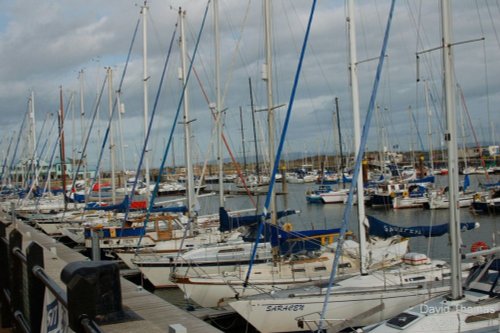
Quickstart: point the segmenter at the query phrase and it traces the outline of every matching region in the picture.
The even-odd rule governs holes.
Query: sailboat
[[[185,281],[184,276],[187,269],[191,275],[193,271],[200,271],[200,275],[204,276],[208,273],[225,272],[227,276],[235,274],[241,274],[249,263],[254,244],[253,240],[241,235],[250,224],[257,225],[262,216],[258,215],[251,216],[236,216],[234,212],[228,213],[222,206],[222,199],[219,216],[220,216],[220,226],[218,230],[213,232],[211,236],[220,234],[229,235],[226,239],[222,238],[216,241],[212,241],[212,246],[200,242],[198,247],[188,243],[192,250],[178,256],[158,251],[150,255],[142,253],[131,260],[141,271],[146,278],[156,287],[166,287],[174,285],[168,277],[175,269],[174,282]],[[299,250],[304,249],[305,244],[323,240],[323,244],[333,241],[333,230],[317,230],[304,234],[310,240],[293,239],[293,242],[300,242],[304,243],[294,247]],[[271,246],[267,240],[258,247],[258,259],[255,264],[270,261],[274,254],[270,251]],[[211,304],[215,306],[220,298],[228,293],[217,292],[217,288],[211,288],[213,296],[207,301],[199,301],[203,304]],[[282,285],[286,282],[290,283],[295,278],[302,280],[295,276],[289,269],[285,275],[287,280],[280,281]],[[296,212],[294,211],[285,211],[276,213],[276,219]],[[267,285],[272,278],[273,274],[264,274]],[[303,258],[293,257],[289,261],[296,264]],[[281,236],[290,240],[289,247],[292,242],[292,238],[287,235]],[[274,214],[269,214],[266,218],[272,219]],[[274,266],[266,266],[270,270],[275,270]],[[197,236],[207,238],[206,234],[200,234]],[[229,290],[229,296],[233,296],[233,292]],[[302,281],[310,281],[305,277]],[[319,258],[320,264],[324,260]],[[122,258],[122,253],[117,254]],[[312,251],[311,247],[307,248]]]
[[[475,214],[496,214],[500,213],[500,184],[495,187],[491,188],[488,192],[484,193],[476,193],[471,204],[471,208]]]
[[[262,264],[260,254],[251,266],[244,262],[236,266],[228,266],[214,265],[218,271],[217,273],[208,273],[205,266],[191,266],[183,271],[174,274],[170,279],[183,291],[185,296],[201,306],[218,308],[226,307],[228,303],[236,310],[231,302],[240,299],[245,300],[250,298],[254,295],[269,294],[273,295],[284,290],[293,290],[301,286],[312,286],[326,283],[335,257],[336,242],[330,243],[338,235],[339,229],[330,231],[324,230],[315,230],[319,234],[306,236],[299,231],[294,238],[294,232],[290,234],[297,244],[306,243],[317,248],[317,251],[308,251],[307,255],[296,253],[289,256],[282,256],[279,261],[266,259]],[[398,264],[407,250],[407,240],[396,242],[392,238],[384,241],[380,239],[372,249],[372,268],[377,269]],[[343,245],[344,253],[341,257],[339,267],[339,274],[341,279],[350,277],[359,273],[359,244],[353,240],[347,240]],[[245,277],[250,274],[249,285],[245,284]]]
[[[460,238],[458,232],[458,223],[460,218],[457,200],[458,174],[456,122],[454,111],[453,78],[453,57],[452,48],[453,44],[450,37],[451,25],[450,17],[451,12],[450,1],[443,0],[441,6],[442,14],[443,50],[445,101],[448,130],[448,162],[449,166],[450,202],[451,265],[453,270],[451,277],[452,284],[447,294],[409,308],[386,321],[366,328],[364,332],[420,332],[429,330],[443,332],[498,332],[500,325],[500,286],[499,282],[500,270],[500,247],[463,255],[460,252]],[[478,258],[480,263],[472,269],[467,279],[463,285],[458,272],[462,258]]]
[[[253,93],[252,82],[250,77],[248,80],[249,88],[250,102],[250,106],[252,118],[252,124],[254,144],[255,160],[255,168],[254,172],[245,172],[245,176],[236,178],[234,181],[236,188],[240,190],[244,189],[256,194],[262,193],[266,193],[269,188],[269,183],[270,179],[268,175],[264,174],[260,168],[259,155],[257,136],[256,127],[255,115],[256,111],[254,106]]]
[[[16,214],[23,214],[32,212],[47,213],[53,213],[62,211],[77,210],[84,207],[78,204],[68,206],[67,201],[67,197],[64,189],[66,188],[66,177],[68,172],[64,155],[64,127],[65,117],[63,101],[63,94],[62,87],[60,87],[59,95],[60,105],[58,120],[59,130],[59,134],[55,140],[50,163],[47,174],[47,181],[44,187],[43,195],[36,195],[39,189],[30,189],[25,197],[17,201],[17,206],[15,210]],[[47,191],[48,181],[50,178],[51,169],[56,150],[59,145],[61,158],[60,161],[61,165],[60,169],[62,182],[62,194],[53,195],[50,191]],[[31,106],[30,111],[32,111],[30,118],[33,123],[30,127],[34,127],[33,95],[30,100]],[[31,149],[33,150],[31,160],[34,160],[36,153],[36,148],[33,142],[33,146]],[[34,173],[35,178],[38,178],[40,170],[36,170]],[[72,101],[72,95],[69,102],[70,104]]]
[[[408,304],[418,304],[433,297],[443,295],[448,290],[450,267],[443,261],[431,260],[422,254],[408,253],[404,256],[401,265],[379,270],[371,270],[366,266],[367,250],[360,240],[360,274],[340,281],[335,280],[335,267],[333,268],[329,283],[325,285],[310,286],[271,293],[264,293],[229,302],[230,306],[260,332],[321,331],[325,328],[334,332],[350,327],[355,327],[378,321],[382,318],[387,318],[397,313]],[[349,26],[351,46],[351,65],[353,105],[354,119],[358,118],[356,69],[354,33],[354,19],[353,14],[354,0],[348,1]],[[362,182],[359,171],[364,147],[361,140],[355,145],[359,148],[353,180],[357,180],[359,203],[363,202]],[[392,15],[396,1],[392,1],[384,42],[377,70],[377,77],[382,67]],[[364,234],[364,204],[358,204],[358,213],[360,225],[360,235]],[[419,230],[426,236],[432,236],[434,231],[429,231],[425,228],[409,229],[408,235],[417,235]],[[377,82],[375,82],[368,114],[373,110]],[[367,124],[362,136],[366,143]],[[374,229],[370,220],[370,233]],[[351,201],[353,193],[349,193]],[[461,276],[460,270],[456,275]],[[359,122],[357,127],[359,132]]]
[[[305,242],[316,246],[315,251],[309,251],[302,255],[293,252],[288,256],[283,255],[274,259],[272,263],[253,264],[254,254],[249,265],[243,265],[236,270],[232,269],[215,274],[205,274],[201,268],[198,273],[195,268],[185,276],[173,276],[172,279],[186,295],[201,306],[210,307],[218,307],[223,306],[229,301],[236,299],[246,298],[263,292],[274,293],[285,289],[324,282],[329,275],[335,259],[335,250],[336,246],[333,242],[334,230],[312,230],[307,231],[291,231],[290,236],[300,241],[300,237],[307,236]],[[360,253],[358,243],[352,240],[345,241],[343,245],[344,253],[341,257],[340,276],[347,277],[359,271],[360,257],[369,258],[364,251],[368,248],[371,260],[365,260],[366,268],[379,268],[393,265],[400,262],[402,256],[407,250],[407,239],[395,238],[375,240]],[[282,232],[285,226],[281,227],[276,224],[265,224],[261,222],[256,238],[255,249],[259,243],[261,231],[266,230],[261,234],[278,234],[282,237],[269,237],[275,247],[277,238],[282,240],[281,244],[290,246],[286,241],[285,236]],[[272,196],[272,189],[269,190],[266,205]],[[282,148],[285,131],[283,131],[280,144]],[[277,169],[274,165],[272,177],[273,181]],[[288,113],[290,113],[292,103],[290,103]],[[359,235],[364,238],[364,231]],[[279,160],[279,152],[275,160]],[[271,180],[271,187],[275,183]]]
[[[325,180],[326,176],[324,170],[318,178],[320,180],[320,185],[315,189],[306,191],[306,199],[308,203],[344,203],[347,198],[349,190],[345,188],[345,184],[347,181],[346,175],[344,174],[342,141],[340,125],[340,120],[338,102],[338,97],[335,98],[336,112],[336,119],[339,137],[340,165],[339,170],[340,172],[335,175],[335,181],[329,182]],[[334,189],[330,184],[338,184],[342,183],[342,188]]]
[[[219,249],[213,244],[240,243],[238,238],[241,233],[237,230],[218,228],[219,216],[215,214],[204,216],[198,216],[196,209],[197,204],[194,191],[194,175],[191,160],[190,127],[187,84],[192,65],[187,71],[187,57],[184,27],[184,18],[186,14],[183,10],[179,9],[180,42],[182,58],[182,65],[181,70],[183,91],[181,99],[184,108],[185,152],[187,177],[186,182],[188,209],[187,214],[188,222],[177,228],[176,233],[173,237],[159,241],[153,246],[144,251],[132,249],[117,252],[118,256],[127,264],[135,268],[139,267],[147,279],[156,287],[167,287],[175,285],[169,280],[170,267],[175,266],[187,257],[178,258],[181,253],[203,247],[206,251],[201,250],[186,256],[192,261],[203,261],[208,264],[214,262],[211,258],[214,252],[215,263],[219,258],[216,254],[232,252],[230,248]],[[220,200],[220,205],[223,206],[223,190],[219,190]],[[223,189],[223,177],[219,176],[220,189]],[[239,252],[239,246],[234,252]],[[228,261],[230,256],[224,256]],[[154,200],[151,198],[150,207]],[[164,161],[168,151],[165,152]],[[238,259],[234,255],[233,260]],[[222,170],[222,164],[219,169]]]
[[[423,207],[426,209],[449,209],[450,204],[449,201],[449,187],[445,187],[445,188],[441,190],[437,190],[429,191],[428,196],[428,202],[424,203]],[[475,198],[479,198],[481,196],[481,192],[479,192],[468,190],[470,184],[470,180],[469,175],[465,175],[463,185],[458,194],[458,205],[460,208],[469,207],[471,206]]]

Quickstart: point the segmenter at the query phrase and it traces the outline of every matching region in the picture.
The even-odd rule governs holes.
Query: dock
[[[99,325],[101,331],[106,333],[139,332],[157,333],[162,332],[217,333],[222,332],[202,320],[138,286],[120,276],[121,296],[123,309],[131,320]],[[43,248],[44,266],[45,273],[63,290],[67,287],[61,279],[61,273],[68,263],[81,262],[90,262],[88,258],[32,227],[19,220],[12,221],[10,216],[0,212],[0,222],[6,225],[10,223],[6,230],[8,235],[14,228],[22,234],[22,244],[23,252],[34,241]],[[5,328],[1,327],[0,332],[9,332]],[[1,304],[4,309],[6,304]]]

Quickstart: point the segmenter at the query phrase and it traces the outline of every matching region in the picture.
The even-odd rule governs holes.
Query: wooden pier
[[[185,332],[194,333],[217,333],[221,331],[183,310],[154,295],[124,278],[120,278],[122,301],[123,309],[135,319],[112,324],[100,325],[102,332],[110,333],[135,332],[146,332],[150,333],[169,332],[169,328],[185,328]],[[89,261],[88,258],[58,242],[52,238],[16,219],[8,228],[8,232],[15,228],[23,235],[23,252],[29,244],[34,241],[43,247],[45,268],[45,273],[63,289],[67,287],[61,280],[61,272],[66,265],[73,262]],[[11,223],[11,216],[0,213],[0,223]],[[0,329],[1,333],[9,330]]]

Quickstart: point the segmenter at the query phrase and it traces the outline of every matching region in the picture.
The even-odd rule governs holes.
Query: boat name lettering
[[[384,226],[384,231],[387,233],[406,233],[418,235],[422,235],[422,233],[421,231],[409,228],[393,226]]]
[[[267,312],[276,311],[299,311],[304,310],[304,304],[290,304],[288,305],[268,305],[266,306],[266,310]]]

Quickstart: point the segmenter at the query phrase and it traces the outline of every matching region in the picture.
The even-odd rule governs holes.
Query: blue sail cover
[[[91,210],[112,211],[124,211],[129,204],[129,200],[128,196],[125,196],[122,202],[117,204],[107,205],[103,205],[97,202],[90,202],[85,206],[84,210]]]
[[[130,210],[144,210],[144,208],[136,208],[130,204],[130,200],[128,195],[126,195],[121,203],[116,204],[112,205],[102,205],[96,202],[91,202],[87,204],[84,210],[94,210],[109,211],[124,212],[128,205]],[[183,213],[187,212],[187,208],[184,204],[180,206],[170,206],[162,207],[164,206],[153,207],[151,210],[152,213],[168,212],[175,213]]]
[[[463,191],[466,191],[467,189],[470,185],[470,179],[469,174],[466,174],[464,178],[463,185]]]
[[[410,180],[407,182],[410,184],[427,183],[435,183],[435,176],[431,175],[423,178],[421,178]]]
[[[90,239],[92,236],[92,230],[97,233],[101,239],[109,238],[124,237],[140,237],[145,235],[146,229],[142,226],[138,227],[104,227],[100,228],[86,227],[84,230],[84,235],[85,239]]]
[[[321,238],[327,238],[337,236],[340,232],[340,228],[311,230],[293,231],[287,231],[278,226],[277,226],[264,222],[263,232],[259,241],[270,242],[273,247],[279,247],[281,255],[290,254],[307,251],[316,251],[320,249],[323,244],[322,243]],[[247,242],[255,242],[256,238],[255,232],[257,228],[257,225],[252,225],[250,234],[243,236],[243,240]]]
[[[387,238],[397,235],[405,237],[432,237],[441,236],[449,232],[449,224],[443,224],[432,226],[415,226],[413,227],[397,226],[386,223],[372,216],[367,215],[368,220],[370,225],[369,230],[370,235]],[[470,223],[461,223],[460,227],[462,231],[472,230],[478,227],[478,223],[472,222]]]
[[[224,208],[220,206],[219,210],[219,214],[220,224],[219,229],[221,232],[228,231],[238,228],[242,226],[250,226],[254,224],[258,224],[261,220],[262,215],[256,215],[234,216],[230,216]],[[279,219],[285,216],[296,214],[298,212],[295,210],[286,210],[284,211],[279,211],[277,214],[277,218]],[[266,216],[266,220],[270,218],[269,212]]]
[[[346,177],[343,173],[342,178],[343,183],[351,183],[352,181],[352,177]]]
[[[492,183],[480,184],[480,186],[486,189],[493,189],[497,187],[500,187],[500,181],[499,181],[495,183]]]
[[[279,226],[272,225],[265,222],[261,237],[261,241],[271,242],[272,246],[279,246],[281,254],[287,254],[308,251],[313,251],[318,250],[321,246],[321,237],[326,237],[338,235],[340,231],[340,228],[297,231],[287,232]],[[242,226],[246,226],[250,227],[251,231],[248,235],[244,236],[243,240],[249,242],[254,242],[256,238],[255,232],[261,220],[262,215],[250,215],[233,217],[229,216],[226,210],[221,206],[219,210],[220,218],[220,231],[229,231]],[[287,210],[276,213],[278,218],[298,213],[294,210]],[[267,214],[266,219],[270,219],[270,214]]]
[[[288,232],[282,229],[278,229],[278,237],[277,244],[275,244],[272,238],[270,244],[279,246],[281,254],[288,254],[302,252],[315,251],[319,250],[322,245],[321,238],[323,237],[338,236],[340,233],[340,228],[329,229],[309,230]]]

